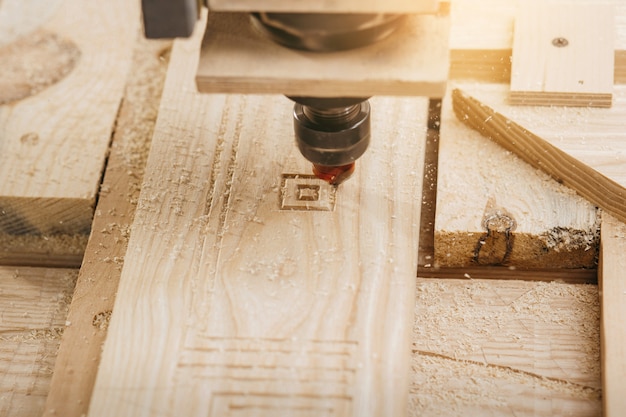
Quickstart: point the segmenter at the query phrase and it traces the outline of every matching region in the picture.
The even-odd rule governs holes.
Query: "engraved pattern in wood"
[[[414,299],[424,134],[426,129],[427,100],[422,98],[373,98],[373,144],[358,164],[356,175],[338,189],[335,211],[280,210],[279,195],[283,173],[307,173],[310,168],[293,143],[291,116],[292,102],[280,96],[235,96],[198,94],[192,84],[200,40],[198,33],[191,40],[178,42],[174,48],[143,187],[89,413],[91,417],[108,415],[127,416],[171,415],[204,416],[225,413],[242,416],[273,415],[272,409],[299,408],[305,416],[324,409],[328,415],[356,416],[403,415],[407,407],[409,336]],[[242,364],[252,366],[269,379],[252,382]],[[326,396],[334,385],[340,389],[336,398]],[[286,361],[298,357],[292,368],[280,368]]]

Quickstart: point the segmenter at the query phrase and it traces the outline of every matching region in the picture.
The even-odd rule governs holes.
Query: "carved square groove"
[[[312,175],[290,174],[283,174],[282,178],[280,194],[280,208],[283,210],[325,211],[333,211],[335,206],[335,198],[336,188],[324,181]]]

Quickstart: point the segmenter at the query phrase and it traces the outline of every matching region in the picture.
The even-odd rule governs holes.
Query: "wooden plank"
[[[560,182],[574,189],[578,194],[622,220],[626,220],[626,177],[623,167],[626,161],[624,120],[626,120],[626,90],[623,86],[615,87],[614,106],[610,109],[554,107],[511,106],[506,103],[506,91],[499,85],[487,85],[476,89],[453,92],[454,109],[457,116],[465,123],[519,156],[523,160],[547,173]]]
[[[168,61],[170,42],[156,41],[146,41],[141,34],[135,50],[131,74],[128,81],[113,140],[89,241],[67,318],[72,324],[64,333],[58,352],[44,415],[49,416],[80,417],[87,413],[108,324],[113,307],[141,184],[153,129],[155,124]]]
[[[451,61],[450,76],[455,79],[472,79],[490,82],[509,82],[511,78],[511,61],[515,20],[520,3],[514,0],[454,0],[451,4],[450,61]],[[626,83],[626,3],[620,0],[609,0],[601,3],[615,6],[614,83]],[[597,7],[598,3],[588,0],[571,0],[567,3],[572,5],[590,3]]]
[[[600,310],[597,286],[514,281],[444,280],[418,279],[413,338],[412,376],[410,392],[410,416],[457,416],[462,415],[497,416],[531,416],[538,417],[559,415],[584,416],[599,415],[601,407],[599,326]]]
[[[603,416],[610,417],[621,415],[626,408],[626,399],[623,394],[623,382],[626,377],[626,331],[624,330],[623,319],[626,315],[626,276],[624,272],[626,265],[626,226],[615,218],[605,213],[602,217],[602,246],[599,266],[601,273],[600,283],[601,299],[601,337],[602,359],[603,411]]]
[[[531,2],[520,6],[515,23],[515,32],[513,48],[511,86],[510,99],[512,104],[533,105],[552,105],[557,102],[569,106],[592,107],[610,107],[612,101],[614,62],[614,21],[615,9],[614,4],[557,2]]]
[[[441,97],[445,91],[449,64],[448,57],[448,37],[449,17],[445,15],[421,15],[411,16],[408,22],[388,39],[369,46],[339,53],[324,53],[306,52],[284,48],[265,37],[253,28],[247,15],[239,13],[210,13],[196,78],[199,91],[213,93],[263,93],[328,97],[384,95],[399,95]]]
[[[135,218],[115,306],[88,415],[147,416],[157,410],[162,415],[225,415],[231,406],[241,415],[275,414],[281,408],[305,415],[403,415],[407,404],[410,319],[414,302],[422,148],[426,127],[427,99],[373,99],[373,132],[378,132],[353,178],[336,191],[335,211],[279,210],[280,194],[293,183],[284,182],[283,174],[306,174],[310,168],[292,143],[291,102],[284,97],[199,95],[191,84],[200,40],[197,36],[174,47],[142,193]]]
[[[509,271],[508,267],[519,269],[595,268],[599,238],[599,223],[595,206],[573,193],[571,189],[561,185],[504,148],[482,136],[479,132],[468,127],[454,114],[451,97],[446,97],[443,104],[439,144],[438,183],[434,238],[434,262],[425,264],[432,269],[447,268],[466,268],[491,265],[501,265],[506,267],[501,276],[507,271],[513,279],[518,271]],[[470,85],[454,84],[450,89],[466,87]],[[466,271],[462,273],[480,273],[484,277],[484,271]],[[502,93],[506,95],[506,86],[501,86]],[[426,267],[421,274],[430,274]]]
[[[431,13],[437,10],[438,0],[393,0],[385,2],[381,2],[376,0],[341,0],[329,2],[313,2],[286,0],[208,0],[210,10],[223,11],[256,12],[260,11],[271,12],[284,12],[335,13],[339,12],[350,13],[374,13],[378,12],[391,13]]]
[[[1,315],[0,326],[0,414],[4,416],[36,416],[42,414],[54,364],[56,351],[59,345],[61,335],[66,327],[72,325],[65,320],[76,277],[78,271],[71,269],[57,269],[10,267],[0,266],[0,311]]]
[[[1,96],[9,93],[0,109],[0,211],[0,232],[12,235],[23,235],[88,234],[94,206],[108,147],[130,62],[132,47],[139,26],[138,4],[119,0],[103,5],[75,0],[66,0],[61,4],[53,2],[42,7],[58,7],[51,18],[36,29],[9,45],[5,45],[0,53],[3,64],[2,81],[14,80],[17,92],[2,87]],[[23,81],[24,72],[32,79]],[[47,74],[47,69],[59,74]]]

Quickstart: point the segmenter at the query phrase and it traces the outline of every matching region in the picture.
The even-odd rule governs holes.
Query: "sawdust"
[[[15,235],[0,232],[0,264],[8,265],[45,266],[68,267],[79,267],[81,263],[83,255],[89,236],[86,234],[51,234],[45,235],[25,234]]]
[[[535,411],[526,409],[544,401],[553,411],[544,415],[561,415],[558,407],[578,409],[573,415],[591,415],[599,413],[600,397],[599,294],[596,286],[536,282],[481,280],[438,280],[418,279],[413,342],[411,397],[411,415],[480,415],[484,412],[508,415],[538,415]]]
[[[10,44],[0,48],[0,62],[2,62],[2,71],[0,71],[0,105],[10,103],[36,94],[47,87],[56,83],[68,75],[76,65],[81,55],[80,51],[74,43],[53,33],[39,30],[24,37]]]

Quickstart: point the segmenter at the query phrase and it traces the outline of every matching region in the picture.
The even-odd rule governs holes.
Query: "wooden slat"
[[[511,153],[464,124],[453,112],[451,98],[447,97],[443,103],[439,148],[438,182],[434,240],[434,261],[427,265],[432,268],[462,268],[493,265],[522,268],[595,268],[599,238],[599,221],[594,206]],[[511,278],[516,278],[516,271],[510,271]],[[423,274],[429,274],[428,268],[423,268]],[[451,89],[462,86],[454,83]],[[505,95],[506,85],[501,88]],[[459,109],[460,118],[465,117]]]
[[[445,15],[421,15],[411,16],[406,24],[388,39],[369,46],[339,53],[322,53],[306,52],[289,49],[275,43],[262,35],[251,26],[248,15],[239,13],[210,13],[196,78],[198,89],[203,92],[214,93],[264,93],[324,97],[358,97],[376,95],[399,95],[441,97],[445,90],[448,71],[448,39],[449,17]]]
[[[269,12],[293,12],[326,13],[336,12],[355,13],[381,12],[390,13],[422,13],[433,12],[437,10],[438,0],[394,0],[383,2],[376,0],[338,0],[330,2],[314,2],[287,0],[208,0],[209,9],[217,11],[229,11],[252,12],[264,11]]]
[[[80,417],[86,415],[97,371],[99,360],[114,302],[143,175],[164,81],[170,42],[140,40],[137,43],[131,73],[127,85],[108,161],[89,241],[67,318],[72,324],[64,333],[58,353],[44,415],[49,416]]]
[[[515,22],[515,33],[513,45],[511,88],[510,99],[513,104],[532,105],[552,105],[556,102],[570,106],[593,107],[610,107],[612,99],[614,64],[614,24],[615,8],[613,4],[534,1],[520,5]]]
[[[490,82],[509,82],[511,78],[511,61],[515,19],[518,9],[518,5],[523,6],[527,4],[512,0],[454,0],[451,4],[450,58],[451,62],[450,77],[457,79],[475,79]],[[615,27],[614,83],[626,83],[626,3],[620,0],[610,0],[600,3],[614,5],[615,9],[614,23]],[[567,4],[581,4],[590,3],[595,7],[599,3],[588,0],[570,0]]]
[[[558,415],[585,416],[599,416],[601,406],[599,326],[600,310],[597,286],[514,281],[454,280],[428,280],[418,279],[413,340],[412,377],[409,416],[454,416],[465,415],[488,416],[525,416],[546,417]]]
[[[602,217],[602,246],[599,266],[601,273],[600,283],[602,312],[601,317],[602,376],[603,390],[603,416],[608,417],[621,416],[626,408],[626,399],[624,395],[623,383],[626,378],[626,332],[624,326],[624,317],[626,317],[626,247],[626,224],[605,213]]]
[[[552,107],[511,106],[506,103],[506,89],[498,85],[486,86],[480,88],[453,91],[454,110],[457,116],[465,123],[519,156],[523,160],[540,169],[574,190],[580,195],[620,219],[626,220],[626,175],[623,168],[626,161],[624,145],[626,141],[626,88],[615,87],[614,104],[611,109]]]
[[[49,386],[55,359],[55,355],[64,329],[72,324],[66,321],[66,316],[77,273],[76,269],[63,269],[29,268],[0,266],[0,376],[0,416],[41,416]]]
[[[0,58],[3,63],[3,81],[15,79],[14,87],[26,87],[26,96],[16,101],[11,101],[15,96],[8,97],[9,103],[0,107],[0,233],[12,235],[55,235],[88,234],[95,201],[108,147],[130,62],[132,46],[139,26],[138,3],[120,0],[107,3],[106,7],[96,3],[88,3],[78,0],[65,0],[60,4],[52,2],[49,7],[58,7],[50,20],[42,24],[35,32],[24,34],[19,49],[6,44],[2,51],[10,55]],[[31,85],[20,78],[25,71],[33,80]],[[61,73],[47,74],[44,67]],[[27,60],[28,65],[19,65],[21,60]],[[3,87],[1,96],[9,90]],[[38,84],[42,77],[48,81]],[[40,40],[33,44],[32,38]]]
[[[407,408],[409,336],[414,297],[421,182],[422,146],[426,128],[427,99],[374,99],[373,143],[359,164],[356,175],[337,190],[334,211],[279,210],[280,194],[294,184],[284,183],[282,174],[306,174],[310,168],[293,145],[290,101],[283,97],[198,95],[191,84],[200,40],[197,36],[174,47],[146,175],[89,413],[93,417],[113,414],[117,416],[180,415],[225,415],[229,409],[241,415],[274,415],[283,409],[306,415],[403,415]]]

